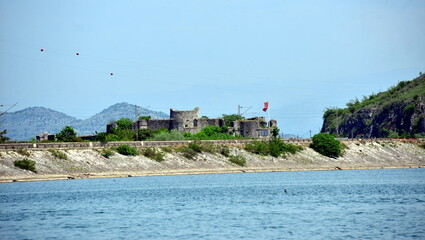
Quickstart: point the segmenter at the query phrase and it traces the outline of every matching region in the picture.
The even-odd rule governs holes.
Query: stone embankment
[[[244,150],[243,145],[247,140],[233,140],[229,141],[209,141],[218,144],[225,144],[230,147],[230,155],[243,156],[246,160],[246,166],[242,167],[230,162],[229,158],[217,153],[211,153],[203,152],[198,154],[192,159],[188,159],[181,153],[169,149],[160,148],[166,146],[177,146],[187,144],[187,142],[130,142],[124,144],[135,145],[139,148],[152,147],[164,153],[165,160],[160,162],[148,158],[142,155],[134,156],[126,156],[116,153],[108,158],[101,156],[102,150],[125,143],[109,143],[97,146],[101,143],[58,143],[37,143],[35,147],[31,144],[12,145],[15,148],[0,149],[0,182],[51,180],[89,178],[118,177],[164,175],[225,173],[320,170],[395,168],[412,168],[425,167],[425,142],[416,140],[381,140],[367,141],[363,140],[345,141],[346,148],[343,156],[336,159],[325,157],[308,147],[309,143],[304,141],[298,141],[294,143],[303,146],[303,150],[295,154],[289,154],[278,158],[253,154]],[[13,162],[26,158],[35,161],[37,173],[15,167]],[[68,159],[59,159],[52,154],[52,147],[65,154]],[[74,144],[82,144],[78,146]]]
[[[15,149],[50,149],[55,148],[59,149],[80,148],[97,148],[116,147],[125,144],[130,146],[139,147],[156,147],[177,146],[186,145],[190,143],[196,141],[190,140],[184,140],[180,141],[135,141],[103,142],[52,142],[30,143],[14,143],[0,144],[0,150]],[[341,140],[343,142],[351,142],[355,141],[366,142],[393,142],[416,143],[425,142],[425,139],[401,139],[387,138],[361,139],[354,139],[342,138],[338,140]],[[238,139],[236,140],[206,140],[201,142],[207,143],[205,142],[216,144],[243,144],[254,141],[258,141],[259,140],[245,139]],[[284,142],[287,143],[310,143],[312,139],[285,139]]]

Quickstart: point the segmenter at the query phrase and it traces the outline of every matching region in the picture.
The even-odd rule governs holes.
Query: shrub
[[[137,119],[140,120],[150,120],[151,118],[151,116],[141,116]]]
[[[119,129],[115,131],[115,135],[117,135],[119,139],[119,141],[134,141],[136,136],[135,132],[130,129]]]
[[[335,139],[334,138],[333,136],[327,133],[320,133],[313,136],[312,139],[313,142],[310,145],[310,147],[319,153],[325,156],[329,157],[333,157],[335,158],[341,155],[341,145],[339,141]]]
[[[229,161],[233,163],[243,167],[244,166],[246,165],[246,158],[244,156],[240,155],[233,155],[229,156]]]
[[[145,128],[147,129],[142,129],[138,130],[138,139],[136,140],[142,140],[140,141],[146,140],[153,137],[154,135],[153,131],[151,129]]]
[[[212,143],[207,143],[209,142],[201,144],[202,151],[205,152],[213,154],[217,153],[218,149],[218,146]]]
[[[287,144],[283,142],[280,138],[272,138],[268,141],[255,141],[251,143],[246,144],[245,146],[245,150],[246,150],[253,153],[265,156],[270,155],[275,157],[279,157],[283,154],[288,153],[294,154],[298,151],[302,150],[302,147],[291,144]]]
[[[35,166],[36,162],[32,160],[25,158],[26,159],[15,161],[14,162],[14,166],[18,167],[22,169],[31,171],[36,173],[37,172]]]
[[[64,159],[64,160],[68,159],[68,158],[67,154],[58,150],[52,149],[48,149],[49,152],[55,157],[59,159]]]
[[[228,127],[226,126],[221,127],[215,126],[207,126],[197,133],[196,134],[184,133],[184,135],[187,139],[196,140],[222,140],[229,139],[242,138],[239,136],[233,136],[228,133]]]
[[[158,162],[160,162],[164,161],[164,154],[162,152],[155,150],[157,149],[151,148],[146,148],[142,150],[142,153],[144,156],[154,160]]]
[[[179,132],[175,130],[173,130],[169,132],[161,132],[157,134],[156,134],[151,138],[148,140],[157,141],[172,141],[181,140],[185,140],[185,137]]]
[[[267,142],[263,141],[253,141],[255,142],[247,143],[245,146],[245,150],[246,150],[253,153],[266,156],[267,155],[269,154],[269,148]]]
[[[189,148],[198,153],[200,153],[204,150],[203,149],[199,144],[195,143],[189,143],[188,146]]]
[[[161,147],[161,150],[165,152],[172,153],[173,151],[174,150],[170,147]]]
[[[188,158],[189,159],[194,159],[194,157],[199,153],[195,151],[187,146],[183,146],[178,148],[177,147],[176,151],[182,153],[184,157]]]
[[[95,132],[96,134],[94,138],[94,141],[105,142],[107,142],[106,138],[107,134],[106,132],[99,132],[99,134],[97,131]]]
[[[120,141],[120,139],[117,135],[113,134],[107,134],[105,138],[105,142],[114,141]]]
[[[114,155],[114,152],[110,149],[103,149],[101,153],[101,157],[102,156],[106,158],[108,158]]]
[[[29,157],[30,156],[30,152],[29,152],[25,149],[21,149],[17,150],[17,152],[18,153],[24,156]]]
[[[218,147],[218,152],[222,155],[226,157],[229,157],[230,155],[230,149],[229,147],[225,145],[222,145]]]
[[[116,151],[121,154],[123,155],[130,156],[134,156],[138,155],[137,149],[134,147],[129,146],[124,144],[125,145],[122,145],[116,148]]]

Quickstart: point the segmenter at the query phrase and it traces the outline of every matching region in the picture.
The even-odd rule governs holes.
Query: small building
[[[54,134],[50,134],[47,132],[45,132],[36,136],[36,140],[41,142],[44,141],[53,141],[55,140],[55,136]]]

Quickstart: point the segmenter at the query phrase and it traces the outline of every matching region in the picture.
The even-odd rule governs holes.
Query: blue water
[[[34,182],[23,182],[0,184],[0,239],[351,239],[425,239],[425,169],[397,169],[393,170],[366,170],[262,173],[171,176]]]

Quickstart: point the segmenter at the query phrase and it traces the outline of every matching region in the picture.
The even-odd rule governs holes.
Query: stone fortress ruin
[[[225,120],[222,118],[199,118],[199,109],[197,106],[194,110],[188,111],[178,111],[171,108],[170,111],[170,119],[141,119],[132,123],[132,130],[147,129],[155,130],[160,129],[176,130],[182,133],[187,132],[193,134],[200,131],[207,126],[214,126],[221,127],[225,125]],[[267,123],[264,117],[254,117],[249,119],[233,121],[230,125],[229,131],[244,137],[261,138],[270,137],[272,128],[277,127],[277,120],[271,120]],[[106,129],[111,129],[112,125],[108,125]]]

